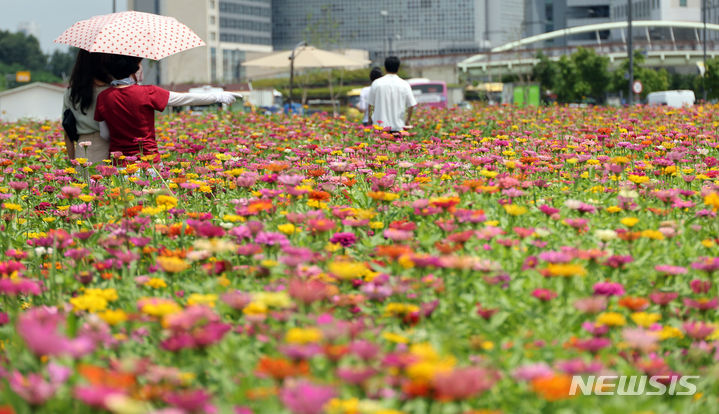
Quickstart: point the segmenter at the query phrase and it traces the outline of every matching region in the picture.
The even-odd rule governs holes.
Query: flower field
[[[0,124],[0,413],[341,413],[660,413],[719,412],[719,221],[719,107],[669,108],[480,107],[470,111],[418,112],[414,130],[398,137],[336,117],[293,118],[236,113],[160,116],[157,126],[162,162],[154,165],[140,159],[115,159],[99,167],[65,160],[59,123]],[[664,395],[570,395],[572,378],[602,375],[648,376],[668,390]],[[680,376],[694,376],[695,395],[674,395]]]

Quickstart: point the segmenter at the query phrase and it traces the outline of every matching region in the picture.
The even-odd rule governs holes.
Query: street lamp
[[[627,14],[628,28],[627,49],[629,64],[629,83],[628,90],[629,92],[627,101],[630,106],[633,102],[633,85],[634,81],[633,66],[633,56],[632,33],[632,0],[627,0]]]
[[[707,40],[706,36],[707,34],[707,9],[706,0],[703,0],[702,3],[703,25],[703,60],[704,72],[702,75],[702,85],[703,99],[706,103],[707,97],[707,93],[705,81],[707,73],[706,70],[707,69],[706,64],[706,54],[707,48],[706,44]]]
[[[296,57],[295,50],[300,47],[308,45],[305,41],[301,41],[294,47],[289,57],[290,63],[290,80],[289,103],[289,111],[292,112],[293,108],[293,97],[294,75],[294,61]]]
[[[387,10],[380,10],[380,15],[384,17],[383,22],[383,39],[384,57],[386,58],[388,54],[387,45],[388,41],[387,32],[387,28],[388,16],[389,14]]]

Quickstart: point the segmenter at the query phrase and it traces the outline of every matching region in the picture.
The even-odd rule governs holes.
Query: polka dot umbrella
[[[156,60],[193,48],[205,45],[204,41],[188,27],[172,17],[133,11],[127,11],[92,17],[88,19],[77,22],[60,35],[54,42],[74,46],[87,51],[134,56]]]

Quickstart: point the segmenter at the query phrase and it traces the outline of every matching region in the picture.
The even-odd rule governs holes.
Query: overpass
[[[626,39],[627,21],[586,25],[563,29],[529,37],[493,48],[488,52],[477,54],[458,63],[457,67],[473,76],[500,76],[507,73],[522,74],[530,73],[534,65],[539,61],[535,56],[540,51],[553,60],[558,60],[561,56],[571,54],[579,48],[594,49],[598,54],[609,57],[610,68],[617,68],[627,57],[627,46]],[[703,61],[703,47],[700,34],[705,25],[699,22],[639,20],[632,23],[634,49],[644,51],[645,55],[644,66],[657,67],[688,67],[694,69]],[[555,47],[530,48],[530,46],[554,39],[568,39],[572,35],[593,33],[596,41],[589,44]],[[622,42],[603,42],[600,33],[608,31],[620,31]],[[707,58],[719,56],[719,41],[707,39]],[[707,31],[719,32],[719,24],[706,24]],[[678,31],[691,36],[678,39],[675,35]]]

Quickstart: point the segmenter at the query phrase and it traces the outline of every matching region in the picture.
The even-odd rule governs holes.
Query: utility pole
[[[706,58],[707,50],[707,44],[706,46],[707,38],[707,4],[706,0],[702,0],[703,34],[703,60],[704,72],[702,76],[702,85],[703,99],[706,103],[707,97],[707,92],[706,88],[705,81],[707,74]]]
[[[627,0],[627,20],[628,24],[627,33],[628,33],[627,40],[627,51],[628,55],[629,67],[628,97],[627,101],[629,105],[633,105],[633,85],[634,81],[633,66],[633,56],[632,33],[632,0]]]
[[[112,12],[115,13],[117,8],[116,7],[116,0],[113,0],[112,5]]]
[[[388,55],[388,49],[389,39],[387,35],[387,24],[389,19],[388,18],[389,14],[387,10],[381,10],[379,15],[383,16],[382,20],[383,32],[383,41],[384,57],[385,59]]]
[[[294,113],[293,102],[294,75],[294,62],[297,55],[296,50],[299,48],[307,45],[306,41],[301,41],[294,47],[289,57],[290,63],[290,79],[289,102],[289,113]]]

